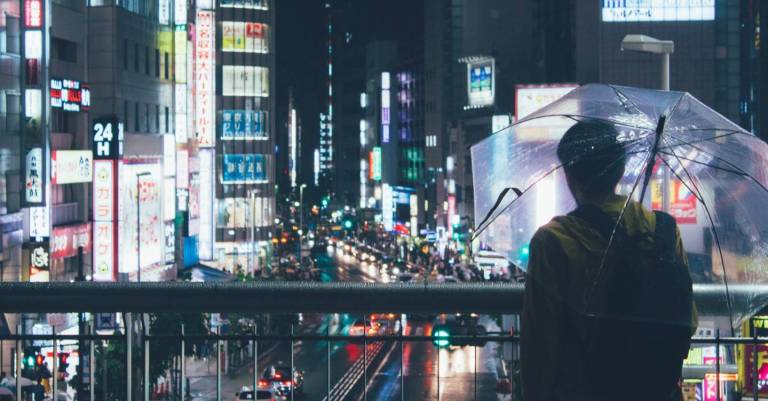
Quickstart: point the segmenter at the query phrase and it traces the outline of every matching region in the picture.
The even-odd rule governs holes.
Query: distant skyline
[[[276,4],[277,110],[277,144],[279,148],[279,167],[287,166],[287,136],[286,125],[289,87],[293,90],[295,106],[300,114],[302,129],[301,163],[302,173],[298,182],[312,183],[313,153],[319,142],[319,114],[325,111],[327,60],[326,43],[327,37],[325,0],[297,0]],[[335,4],[344,3],[358,18],[354,20],[354,26],[336,27],[349,33],[348,40],[368,42],[375,40],[392,40],[397,41],[404,58],[411,59],[422,56],[423,40],[423,1],[396,0],[385,2],[370,0],[336,0]],[[282,170],[278,172],[280,185],[288,185]],[[337,47],[335,56],[340,56],[342,49]]]

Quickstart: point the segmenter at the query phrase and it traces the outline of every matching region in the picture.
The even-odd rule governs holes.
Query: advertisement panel
[[[249,184],[266,182],[265,156],[260,154],[225,154],[222,158],[222,171],[221,182],[224,184]]]
[[[124,135],[124,128],[123,123],[116,118],[101,118],[94,119],[92,128],[93,148],[93,159],[115,159],[122,155]]]
[[[491,59],[478,62],[471,62],[467,63],[467,79],[468,101],[469,106],[474,107],[481,107],[493,105],[495,98],[495,60]]]
[[[666,211],[674,217],[678,224],[683,225],[687,224],[694,225],[697,223],[697,200],[694,194],[679,180],[673,178],[668,180],[668,186],[669,210]],[[651,207],[654,210],[664,210],[663,187],[662,179],[658,178],[654,178],[650,183]]]
[[[222,66],[222,96],[234,96],[265,97],[269,97],[269,85],[268,68],[257,66]]]
[[[93,281],[113,281],[115,274],[115,251],[113,238],[114,236],[114,222],[95,221],[93,227]]]
[[[199,229],[199,257],[203,260],[211,260],[213,256],[213,247],[214,239],[213,234],[214,226],[213,217],[214,187],[214,155],[213,150],[204,149],[199,152],[200,162],[200,169],[199,204],[200,208]]]
[[[711,21],[715,19],[715,0],[679,0],[669,1],[647,0],[602,0],[602,22],[611,22],[688,21]]]
[[[166,176],[172,176],[176,174],[176,142],[173,134],[167,134],[163,136],[163,174]]]
[[[30,225],[30,238],[39,238],[48,237],[50,233],[50,212],[48,206],[29,207]]]
[[[164,225],[164,259],[166,264],[170,264],[174,263],[175,259],[175,226],[173,222],[169,222]]]
[[[176,209],[176,191],[175,180],[172,176],[171,178],[165,178],[163,186],[163,219],[166,221],[175,219]]]
[[[43,2],[40,0],[24,0],[24,26],[27,28],[41,28],[42,24],[43,14]]]
[[[201,147],[214,147],[215,135],[214,125],[215,121],[215,45],[215,13],[211,11],[198,11],[195,35],[195,58],[196,112],[195,114],[198,144]]]
[[[174,21],[175,25],[186,25],[187,21],[187,0],[174,0]]]
[[[247,22],[230,22],[226,21],[222,23],[222,51],[227,52],[264,53],[268,53],[267,25],[261,23]]]
[[[54,227],[52,231],[51,250],[51,259],[59,259],[73,257],[78,255],[78,248],[83,248],[83,254],[91,253],[91,232],[92,228],[91,223],[85,223],[76,225],[66,226]]]
[[[177,150],[176,169],[176,187],[183,189],[187,189],[189,186],[189,154],[188,150],[184,149]]]
[[[95,160],[94,165],[93,196],[94,207],[93,207],[94,221],[112,221],[114,217],[114,162],[110,160]]]
[[[42,148],[31,148],[26,155],[26,177],[25,198],[28,203],[43,203],[43,171]]]
[[[754,393],[755,384],[757,384],[758,395],[762,398],[768,395],[768,344],[758,344],[755,356],[755,345],[750,344],[737,346],[737,360],[739,372],[739,376],[743,378],[743,388],[746,389],[748,394]],[[743,324],[742,335],[746,337],[758,336],[759,337],[768,337],[768,316],[755,316],[747,322]],[[755,357],[757,357],[757,377],[755,377]]]
[[[120,165],[119,215],[121,219],[119,227],[119,269],[121,273],[136,272],[139,261],[143,269],[164,262],[164,238],[162,214],[163,210],[162,197],[163,177],[160,163],[154,164],[124,164]],[[140,234],[140,244],[136,239]],[[137,213],[140,206],[140,214]],[[139,176],[144,173],[150,174]]]
[[[574,84],[561,84],[559,85],[520,85],[516,86],[515,101],[515,113],[516,121],[519,121],[534,112],[542,108],[559,99],[567,94],[578,86]]]
[[[79,81],[66,79],[52,78],[50,81],[50,103],[52,108],[57,108],[69,112],[77,112],[90,110],[91,100],[90,89],[87,85],[83,84]]]
[[[241,110],[223,110],[221,121],[221,140],[267,140],[267,135],[266,129],[267,112],[263,111]]]
[[[84,183],[93,181],[93,155],[92,151],[73,150],[54,150],[51,154],[52,161],[51,172],[51,184],[59,184]]]
[[[220,0],[220,7],[225,8],[234,8],[257,9],[266,10],[268,0]]]
[[[394,194],[391,186],[387,184],[382,184],[382,207],[383,223],[385,231],[392,231],[394,228],[394,205],[393,198]]]
[[[371,173],[370,178],[376,181],[380,181],[382,177],[382,149],[379,147],[374,147],[371,154],[371,159],[370,163],[372,167],[371,168]]]
[[[42,244],[33,244],[28,249],[29,254],[30,278],[30,282],[45,282],[49,281],[50,259],[49,247],[47,243]]]

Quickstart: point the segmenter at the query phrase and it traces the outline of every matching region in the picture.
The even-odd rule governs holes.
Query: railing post
[[[326,380],[327,390],[326,400],[330,401],[331,385],[331,343],[330,339],[331,333],[330,325],[331,327],[330,320],[327,326],[328,341],[327,342],[327,376]]]
[[[126,372],[127,372],[126,377],[126,401],[133,401],[132,394],[132,376],[133,372],[132,359],[133,335],[132,336],[133,328],[133,322],[131,313],[125,313],[126,320],[125,318],[126,346],[126,363],[127,367]]]
[[[258,389],[258,342],[256,337],[258,334],[258,326],[255,324],[253,332],[253,389],[255,395],[257,393]],[[256,399],[256,397],[254,394],[254,399]]]
[[[185,359],[186,361],[185,350],[186,346],[185,341],[185,328],[183,322],[181,325],[181,340],[180,373],[180,377],[181,401],[185,400],[185,395],[187,390],[186,386],[186,382]]]
[[[716,351],[715,349],[716,355],[716,395],[717,393],[716,400],[721,401],[721,395],[720,374],[721,370],[720,361],[720,332],[718,327],[716,330]]]
[[[20,383],[22,373],[23,355],[23,342],[19,337],[16,341],[16,400],[22,400],[22,393]],[[16,334],[21,336],[22,332],[22,324],[17,325],[17,330]]]
[[[57,400],[58,374],[58,341],[56,337],[56,329],[55,325],[52,325],[52,330],[53,336],[52,343],[53,347],[52,358],[52,370],[51,374],[52,378],[52,387],[51,391],[53,400]]]
[[[759,401],[759,394],[758,371],[758,339],[757,330],[753,327],[753,350],[752,355],[753,359],[752,368],[753,396],[753,401]]]
[[[367,348],[368,344],[367,339],[368,323],[364,314],[363,319],[364,330],[363,333],[364,340],[363,353],[363,383],[364,387],[363,392],[363,400],[367,401]]]
[[[474,366],[473,371],[474,375],[473,376],[474,383],[473,387],[474,395],[473,401],[477,401],[477,392],[478,388],[477,378],[478,372],[477,368],[478,350],[478,346],[474,344],[473,349],[473,360]]]
[[[294,371],[294,364],[295,360],[294,349],[294,326],[291,322],[290,331],[290,367],[291,371],[290,372],[290,381],[291,385],[290,390],[291,388],[290,395],[290,401],[294,401],[294,396],[296,388],[295,384]]]
[[[144,370],[143,397],[144,401],[150,401],[150,352],[149,331],[145,324],[144,331],[143,351],[144,355]],[[143,318],[142,321],[146,321]]]
[[[95,401],[95,369],[96,365],[95,362],[96,358],[95,353],[95,347],[94,343],[95,339],[91,339],[89,343],[89,376],[90,401]],[[93,313],[91,316],[90,329],[89,331],[91,335],[95,335],[95,316]]]
[[[400,389],[401,401],[404,401],[404,342],[402,339],[400,342]],[[401,325],[401,334],[404,334],[404,329]]]
[[[221,333],[221,326],[218,329],[218,335],[216,339],[216,400],[221,401],[221,341],[220,337]]]

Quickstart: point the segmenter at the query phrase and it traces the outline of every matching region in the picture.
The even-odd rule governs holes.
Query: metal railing
[[[166,312],[244,312],[277,314],[286,313],[361,313],[382,312],[405,313],[450,313],[511,314],[518,313],[522,305],[523,285],[507,283],[413,284],[294,283],[4,283],[0,284],[0,312],[8,313],[99,312],[123,312],[129,327],[133,327],[133,313]],[[216,400],[222,400],[222,360],[223,344],[230,342],[247,342],[252,348],[253,388],[258,388],[259,358],[259,345],[277,342],[289,342],[293,361],[296,342],[326,343],[327,371],[325,401],[347,401],[349,394],[362,394],[362,399],[367,399],[369,379],[385,357],[399,349],[401,366],[399,373],[401,400],[405,400],[404,387],[404,344],[434,342],[435,338],[429,335],[370,335],[354,336],[334,334],[310,334],[304,333],[268,334],[224,335],[220,334],[196,335],[183,334],[150,334],[142,324],[141,329],[128,329],[122,334],[43,335],[23,334],[0,334],[0,340],[14,341],[16,345],[16,377],[21,377],[24,341],[51,341],[54,352],[54,373],[56,368],[56,345],[63,341],[88,342],[89,355],[96,355],[92,347],[101,342],[121,342],[125,344],[126,383],[125,392],[127,400],[150,400],[149,364],[151,344],[156,341],[175,343],[183,356],[188,344],[201,341],[214,343],[216,352]],[[758,401],[758,346],[768,344],[768,337],[721,337],[718,332],[714,337],[695,337],[694,343],[700,345],[715,345],[715,364],[686,369],[698,375],[715,374],[717,400],[721,399],[721,373],[731,370],[732,365],[724,365],[721,350],[722,345],[752,346],[752,385],[753,399]],[[330,365],[331,343],[363,344],[362,357],[339,380],[332,382]],[[714,285],[699,285],[694,288],[697,304],[702,309],[718,310],[723,296],[722,287]],[[486,335],[452,336],[452,341],[473,344],[488,342],[516,344],[520,338],[509,333],[491,333]],[[133,351],[144,356],[143,380],[133,380]],[[736,298],[752,293],[755,288],[732,286],[729,293]],[[186,392],[185,365],[180,363],[180,395]],[[477,373],[474,369],[473,399],[478,400]],[[95,400],[95,380],[91,378],[90,400]],[[89,358],[91,376],[96,371],[95,358]],[[438,354],[436,381],[441,381],[439,353]],[[479,345],[469,345],[476,361]],[[16,394],[21,397],[22,387],[17,385]],[[134,395],[140,381],[141,391]]]
[[[185,355],[185,348],[189,343],[204,341],[216,344],[216,401],[222,400],[222,357],[225,352],[223,343],[248,341],[253,347],[252,357],[253,374],[250,388],[259,388],[259,344],[287,341],[291,343],[291,370],[295,366],[293,362],[296,342],[326,343],[326,357],[328,361],[324,401],[340,401],[366,398],[369,391],[369,378],[392,352],[400,352],[400,366],[398,374],[401,401],[405,401],[404,344],[416,342],[435,342],[435,337],[428,335],[363,335],[359,336],[324,334],[285,334],[281,335],[265,334],[235,335],[200,335],[168,334],[152,335],[142,332],[137,342],[132,336],[137,334],[128,330],[126,334],[41,335],[27,334],[1,335],[0,340],[16,342],[16,376],[21,377],[23,341],[51,341],[53,351],[53,364],[52,371],[56,373],[56,355],[58,344],[68,340],[88,343],[90,348],[89,355],[94,355],[94,344],[101,341],[125,341],[127,351],[125,357],[127,377],[124,400],[150,401],[152,387],[149,374],[150,352],[147,351],[153,341],[176,342],[181,355]],[[752,400],[759,401],[758,362],[757,350],[759,345],[768,344],[768,337],[722,337],[718,335],[711,337],[696,337],[692,339],[694,345],[715,345],[715,364],[705,366],[703,372],[700,366],[696,375],[714,374],[717,379],[726,374],[733,374],[733,370],[723,366],[720,345],[752,345]],[[362,345],[362,356],[334,383],[331,379],[331,344],[339,342]],[[451,340],[455,342],[471,342],[472,353],[475,364],[471,399],[478,400],[477,367],[478,344],[486,342],[507,343],[519,343],[519,336],[506,333],[490,333],[486,335],[452,336]],[[143,379],[137,380],[131,377],[134,371],[132,352],[137,352],[143,356]],[[95,389],[96,358],[88,358],[91,365],[88,370],[91,375],[89,400],[98,400]],[[182,362],[177,396],[188,394],[184,361]],[[716,400],[722,401],[721,380],[716,380]],[[441,353],[437,352],[437,373],[435,377],[438,383],[441,379],[440,366]],[[20,385],[16,390],[17,400],[25,399]],[[57,389],[57,375],[53,374],[53,389]],[[294,401],[293,392],[286,399]],[[440,401],[441,395],[437,390],[436,399]],[[140,387],[141,393],[133,393]],[[134,342],[140,346],[131,346]]]

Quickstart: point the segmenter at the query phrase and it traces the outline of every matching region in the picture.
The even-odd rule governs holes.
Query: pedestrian
[[[679,400],[683,399],[680,387],[682,363],[688,352],[696,318],[686,257],[678,230],[671,216],[649,211],[640,203],[617,194],[616,189],[624,175],[627,153],[614,126],[586,119],[569,128],[558,145],[557,154],[563,166],[567,185],[577,205],[577,209],[566,216],[557,216],[537,231],[531,240],[521,325],[521,361],[523,394],[526,401]],[[656,316],[669,316],[674,313],[674,322],[656,321]],[[633,390],[639,377],[642,382],[642,391]],[[656,296],[648,296],[654,285],[658,286]],[[652,285],[644,285],[652,271],[656,276],[648,280]]]

